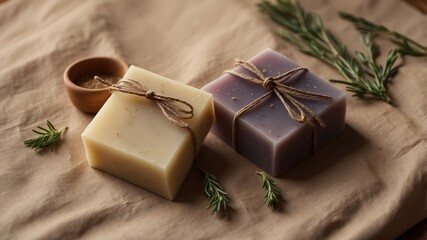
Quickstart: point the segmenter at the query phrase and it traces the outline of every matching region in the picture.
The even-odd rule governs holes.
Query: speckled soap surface
[[[239,117],[236,132],[236,150],[261,168],[273,175],[277,176],[309,155],[313,149],[313,127],[308,124],[298,123],[291,119],[288,113],[278,97],[273,95]],[[290,79],[286,81],[286,85],[311,92],[319,93],[332,97],[331,101],[298,98],[299,101],[317,113],[327,125],[324,129],[316,124],[316,147],[322,146],[343,130],[345,123],[346,100],[345,93],[319,78],[309,71],[305,71],[295,75]],[[225,74],[203,87],[202,90],[212,93],[214,98],[216,119],[212,131],[226,143],[231,144],[232,120],[236,112],[267,92],[263,87],[230,74]],[[299,66],[293,61],[281,54],[270,49],[266,49],[249,60],[261,70],[266,77],[275,77]],[[233,70],[249,75],[253,75],[241,67],[237,67]],[[312,118],[307,114],[308,120]]]
[[[159,107],[156,102],[142,97],[115,91],[91,122],[82,134],[83,143],[85,147],[87,159],[90,166],[108,173],[144,188],[165,198],[173,200],[192,165],[195,153],[201,148],[203,140],[208,133],[214,119],[213,101],[211,94],[135,66],[130,66],[123,79],[131,79],[141,84],[146,88],[165,97],[172,97],[186,102],[193,107],[194,115],[191,119],[185,119],[185,123],[192,129],[194,136],[194,143],[189,131],[172,124]]]

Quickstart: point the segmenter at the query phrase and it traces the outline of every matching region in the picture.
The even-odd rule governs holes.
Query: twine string
[[[190,134],[192,139],[194,156],[195,157],[197,152],[196,139],[194,132],[183,119],[189,119],[193,118],[194,114],[194,109],[192,105],[187,102],[180,99],[162,95],[155,92],[146,88],[143,84],[135,80],[129,79],[121,79],[118,83],[114,84],[103,79],[95,75],[95,80],[99,81],[109,86],[110,91],[118,91],[120,92],[138,96],[143,97],[154,102],[159,107],[163,114],[170,122],[179,127],[187,130]]]
[[[307,68],[298,67],[277,76],[271,77],[266,77],[252,62],[237,59],[235,65],[236,66],[240,66],[247,70],[256,76],[256,77],[232,70],[228,70],[224,72],[235,76],[266,88],[267,92],[243,107],[238,111],[235,114],[232,121],[232,147],[236,150],[236,145],[237,119],[243,114],[248,111],[268,97],[274,94],[274,95],[278,97],[288,113],[291,119],[299,123],[308,123],[313,129],[313,149],[315,149],[316,139],[317,139],[314,122],[307,120],[306,114],[310,115],[323,129],[326,125],[317,113],[296,99],[299,98],[305,98],[317,100],[332,100],[330,96],[325,95],[291,87],[285,84],[287,80],[296,74],[307,71]]]

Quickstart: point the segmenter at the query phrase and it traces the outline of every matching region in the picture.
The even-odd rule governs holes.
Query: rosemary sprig
[[[262,187],[265,191],[264,200],[264,204],[268,207],[273,209],[277,207],[280,201],[281,197],[281,193],[276,183],[267,173],[258,171],[255,173],[259,175],[262,177],[263,184]]]
[[[204,174],[204,194],[209,200],[208,206],[207,209],[211,209],[212,210],[211,214],[217,213],[222,211],[226,211],[230,202],[230,200],[226,193],[221,186],[217,181],[216,177],[210,174],[203,170],[201,170]]]
[[[391,99],[388,95],[386,86],[388,82],[393,75],[390,71],[395,72],[397,68],[393,68],[396,55],[393,50],[388,55],[386,62],[387,68],[376,64],[374,60],[369,64],[364,64],[348,52],[345,45],[325,28],[321,19],[317,14],[306,12],[299,3],[298,1],[282,0],[276,0],[276,2],[262,1],[259,5],[261,9],[267,13],[274,22],[281,26],[282,31],[278,33],[280,37],[297,47],[302,52],[317,58],[336,68],[346,80],[333,80],[333,82],[347,85],[346,89],[354,94],[352,96],[368,96],[391,104]],[[384,80],[377,80],[371,72],[376,72],[376,69],[381,69]],[[368,47],[374,46],[371,36],[366,38]],[[368,57],[373,56],[368,52]],[[366,73],[365,69],[370,69]]]
[[[64,127],[64,128],[58,131],[54,126],[49,120],[46,120],[47,124],[47,128],[39,126],[36,127],[39,129],[32,129],[32,131],[40,136],[35,137],[24,141],[24,144],[32,149],[38,150],[50,147],[50,150],[53,151],[54,147],[57,143],[60,138],[61,134],[66,131],[68,127]]]
[[[371,34],[362,34],[360,37],[364,48],[367,53],[367,55],[359,51],[356,51],[356,54],[363,68],[364,74],[365,76],[368,75],[370,79],[369,85],[365,85],[355,84],[347,82],[340,80],[335,80],[333,79],[329,81],[336,83],[340,83],[348,85],[347,90],[356,93],[354,94],[360,96],[366,94],[366,92],[370,92],[375,93],[378,98],[386,102],[391,103],[391,100],[387,93],[386,85],[391,78],[397,74],[398,68],[400,66],[394,66],[398,56],[398,52],[396,48],[389,51],[384,65],[377,64],[376,59],[379,54],[378,46],[373,42]]]
[[[354,24],[357,30],[363,33],[368,33],[373,35],[375,34],[384,36],[388,38],[392,42],[399,47],[398,52],[404,55],[421,56],[427,56],[427,46],[424,46],[409,38],[404,35],[397,32],[393,31],[382,25],[376,24],[361,17],[357,17],[347,13],[342,12],[338,14],[344,19]]]

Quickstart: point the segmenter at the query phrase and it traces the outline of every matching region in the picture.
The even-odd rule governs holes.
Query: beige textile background
[[[199,88],[216,78],[226,69],[231,68],[235,57],[246,59],[267,47],[280,51],[325,80],[340,77],[335,70],[316,60],[300,53],[271,33],[275,26],[257,9],[255,0],[227,0],[131,1],[98,0],[88,1],[48,0],[10,0],[0,3],[0,239],[296,239],[388,239],[396,237],[427,216],[427,58],[408,58],[390,88],[396,107],[380,102],[370,102],[348,97],[347,127],[342,134],[301,163],[276,179],[283,192],[284,201],[282,211],[274,212],[264,207],[260,180],[254,173],[259,169],[211,134],[207,138],[195,164],[216,175],[230,195],[233,209],[230,220],[209,215],[201,186],[202,177],[197,170],[191,170],[175,200],[171,202],[121,180],[88,167],[80,135],[92,118],[73,107],[64,90],[62,75],[67,65],[81,57],[96,55],[118,56],[130,63]],[[369,0],[357,1],[305,0],[301,3],[307,10],[319,12],[328,27],[354,49],[360,47],[351,25],[338,18],[337,11],[344,11],[366,17],[410,36],[427,45],[427,18],[405,3],[397,0],[383,1]],[[32,135],[31,128],[44,123],[47,118],[58,126],[70,126],[56,152],[35,153],[21,143]]]

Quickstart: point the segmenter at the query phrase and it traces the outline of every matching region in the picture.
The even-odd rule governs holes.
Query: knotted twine
[[[130,79],[122,79],[118,81],[118,83],[114,84],[103,79],[97,76],[93,77],[99,81],[109,86],[110,91],[118,91],[120,92],[138,96],[143,97],[156,103],[156,104],[161,110],[163,114],[170,122],[179,127],[186,129],[190,134],[192,139],[194,158],[197,152],[196,143],[196,138],[194,132],[183,119],[191,119],[194,115],[194,109],[192,105],[187,102],[180,99],[162,95],[158,94],[153,91],[148,89],[141,83],[137,81]]]
[[[285,84],[285,82],[297,73],[307,71],[307,68],[298,67],[274,77],[266,77],[252,62],[236,59],[235,67],[240,66],[252,73],[257,77],[253,77],[233,70],[228,70],[224,72],[254,83],[263,87],[268,91],[265,94],[254,100],[235,113],[232,122],[232,146],[235,150],[236,148],[237,119],[243,114],[255,106],[268,97],[274,94],[279,98],[287,111],[291,119],[299,123],[308,123],[313,129],[313,150],[316,149],[316,145],[317,139],[315,126],[313,122],[306,119],[306,112],[323,128],[327,126],[320,117],[311,109],[296,99],[297,98],[305,98],[317,100],[329,100],[333,99],[329,96],[317,93],[307,91],[291,87]]]

